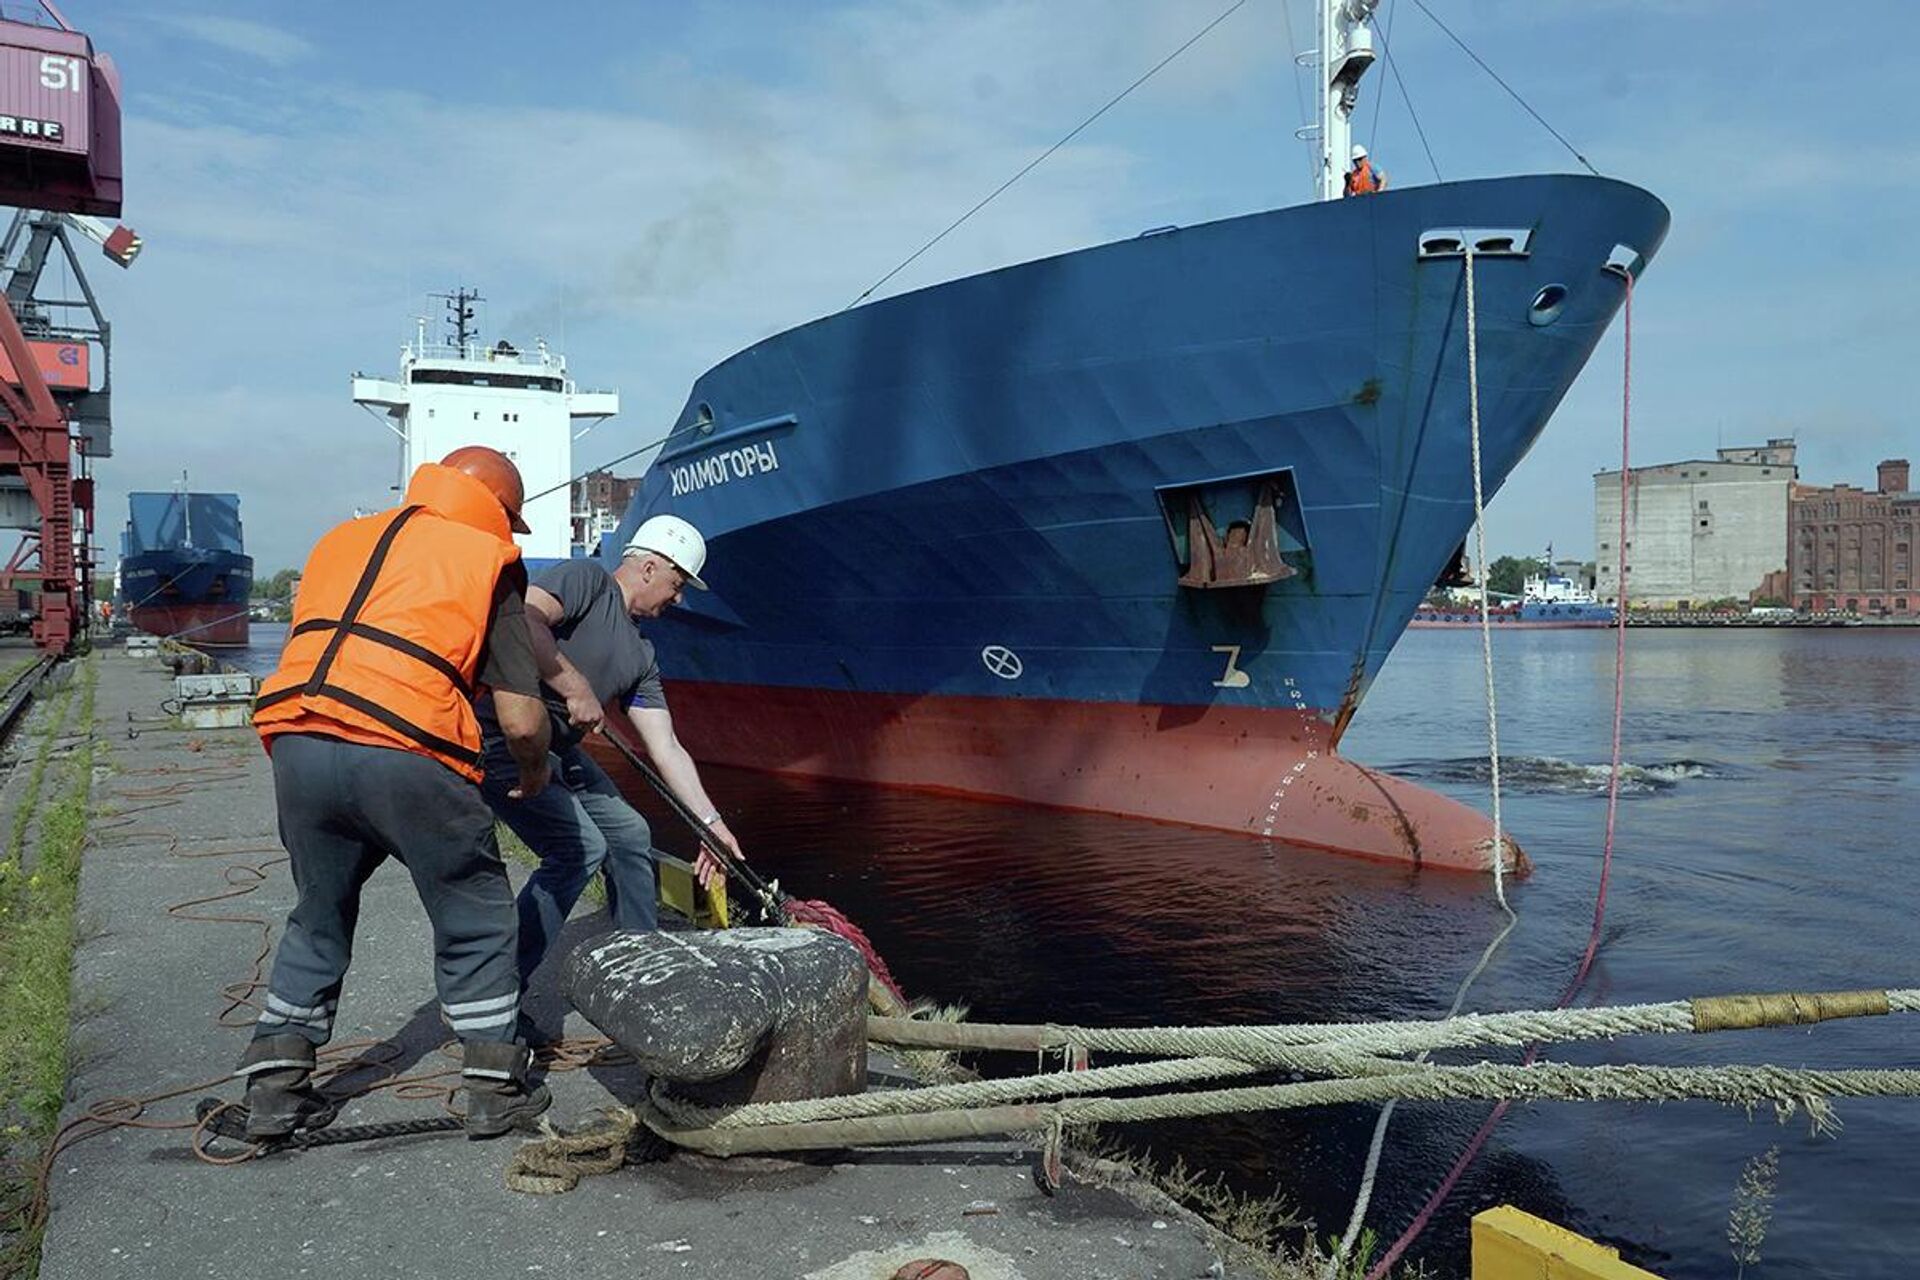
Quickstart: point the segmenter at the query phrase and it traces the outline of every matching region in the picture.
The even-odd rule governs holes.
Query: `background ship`
[[[515,461],[528,496],[522,513],[533,532],[515,538],[533,569],[578,554],[573,535],[580,513],[571,509],[571,464],[573,443],[620,410],[617,392],[578,389],[563,356],[538,339],[532,351],[521,351],[505,338],[488,345],[477,336],[475,304],[485,300],[466,288],[436,296],[446,301],[448,330],[444,344],[428,341],[426,320],[419,320],[415,341],[401,348],[399,376],[390,380],[356,373],[350,382],[353,402],[383,419],[399,439],[398,491],[422,462],[434,462],[463,445],[482,444],[499,449]]]
[[[1592,592],[1562,574],[1550,573],[1525,578],[1521,598],[1489,606],[1488,624],[1499,628],[1556,629],[1606,628],[1614,625],[1618,617],[1614,606],[1599,601]],[[1427,603],[1417,609],[1410,628],[1478,628],[1482,623],[1477,603]]]
[[[199,646],[242,646],[248,643],[253,560],[244,553],[238,496],[232,493],[136,492],[129,495],[129,519],[122,536],[119,589],[121,603],[134,627],[157,635],[175,636]]]

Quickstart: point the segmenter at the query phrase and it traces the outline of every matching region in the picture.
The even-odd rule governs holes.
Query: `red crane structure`
[[[40,594],[32,635],[43,652],[64,653],[85,629],[91,573],[92,481],[84,475],[88,456],[108,452],[106,325],[82,275],[85,303],[35,297],[41,267],[53,246],[61,246],[78,275],[69,229],[99,240],[109,259],[126,266],[139,249],[139,239],[125,227],[104,228],[93,217],[118,218],[122,202],[120,90],[114,63],[68,24],[51,0],[39,0],[38,15],[15,5],[0,13],[0,204],[18,207],[6,252],[22,251],[7,283],[7,306],[0,309],[0,484],[18,476],[39,517],[8,564],[9,574],[19,570],[29,549],[37,553]],[[64,325],[51,311],[83,306],[92,312],[92,327]],[[100,388],[90,386],[88,355],[95,341],[102,347]],[[86,542],[76,547],[76,526]]]

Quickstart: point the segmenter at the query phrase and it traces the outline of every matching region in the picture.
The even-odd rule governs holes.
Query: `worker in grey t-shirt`
[[[527,592],[526,614],[552,724],[553,783],[532,800],[508,799],[519,775],[485,701],[479,704],[487,776],[483,791],[494,812],[540,857],[540,865],[519,896],[519,969],[523,984],[544,957],[595,871],[605,869],[609,914],[618,929],[649,930],[657,926],[655,863],[648,824],[580,745],[582,738],[600,725],[609,702],[622,708],[671,790],[737,858],[745,855],[705,791],[691,757],[675,735],[651,642],[641,634],[636,619],[657,617],[681,599],[685,585],[706,589],[697,575],[705,560],[705,541],[690,523],[670,515],[644,521],[611,573],[594,560],[569,560],[540,572]],[[717,883],[723,872],[704,848],[695,868],[703,884]]]

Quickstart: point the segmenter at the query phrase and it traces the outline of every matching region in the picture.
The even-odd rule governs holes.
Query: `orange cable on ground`
[[[176,831],[132,827],[135,816],[180,804],[183,795],[202,786],[204,775],[228,776],[234,771],[219,765],[123,770],[123,776],[165,776],[176,781],[119,792],[117,799],[135,799],[143,802],[92,825],[92,840],[111,832],[117,845],[146,839],[160,842],[163,856],[184,859],[236,858],[220,869],[228,889],[171,903],[162,908],[170,917],[190,923],[240,925],[259,929],[260,936],[244,978],[222,984],[217,990],[227,1004],[214,1019],[217,1026],[237,1030],[252,1025],[252,1015],[235,1021],[235,1014],[260,1009],[255,994],[266,985],[265,969],[272,952],[272,919],[259,915],[211,912],[201,909],[249,895],[266,882],[270,869],[289,860],[278,844],[188,852]],[[228,1155],[211,1150],[212,1124],[221,1109],[179,1120],[151,1119],[146,1112],[156,1104],[212,1091],[232,1082],[231,1073],[224,1073],[151,1094],[102,1098],[88,1104],[80,1115],[57,1128],[33,1169],[24,1222],[26,1233],[44,1226],[49,1208],[49,1184],[56,1159],[79,1143],[119,1128],[187,1132],[192,1153],[204,1162],[220,1166],[246,1163],[265,1149],[255,1144]],[[397,1098],[437,1102],[448,1114],[459,1114],[453,1103],[460,1075],[457,1064],[401,1076],[390,1068],[397,1051],[388,1042],[361,1039],[331,1043],[321,1050],[316,1082],[323,1087],[364,1072],[371,1078],[342,1096],[341,1102],[389,1090]],[[550,1074],[619,1062],[619,1053],[602,1037],[577,1037],[556,1042],[539,1053],[540,1062]],[[273,855],[257,862],[238,860],[264,853]],[[447,1057],[451,1040],[438,1051]]]

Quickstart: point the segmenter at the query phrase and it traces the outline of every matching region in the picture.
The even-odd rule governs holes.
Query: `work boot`
[[[317,1060],[314,1043],[296,1034],[285,1033],[252,1039],[235,1074],[246,1078],[247,1137],[258,1142],[287,1137],[297,1129],[315,1130],[327,1126],[337,1115],[338,1105],[321,1094],[312,1084],[312,1073]]]
[[[533,1056],[524,1044],[518,1042],[468,1041],[464,1043],[463,1075],[468,1095],[464,1124],[469,1139],[484,1139],[502,1135],[517,1127],[528,1126],[551,1105],[551,1095],[545,1084],[529,1084],[528,1076]]]

